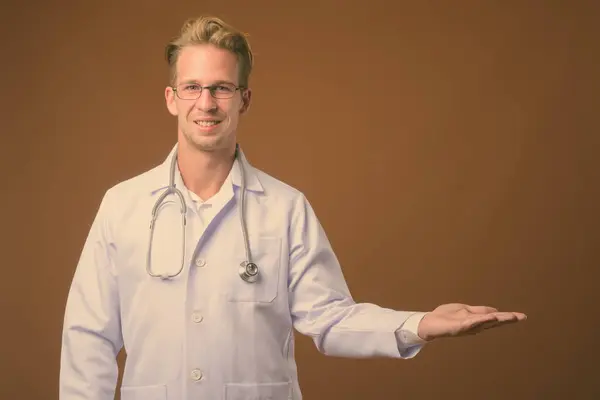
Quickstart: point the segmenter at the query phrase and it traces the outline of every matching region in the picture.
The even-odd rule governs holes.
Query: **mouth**
[[[221,123],[223,121],[219,120],[194,120],[194,123],[199,126],[204,128],[208,128],[213,127]]]

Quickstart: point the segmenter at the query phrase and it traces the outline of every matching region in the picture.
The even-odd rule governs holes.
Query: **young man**
[[[342,270],[312,207],[301,192],[250,166],[235,140],[240,117],[247,111],[252,98],[248,82],[252,67],[252,52],[244,35],[219,19],[203,17],[186,22],[179,37],[167,46],[167,58],[172,70],[171,83],[165,91],[167,109],[177,118],[177,143],[162,165],[110,188],[104,196],[83,249],[69,292],[65,313],[60,372],[60,400],[107,400],[113,398],[118,375],[116,356],[123,345],[128,353],[120,396],[123,400],[208,399],[270,399],[275,400],[302,399],[294,356],[293,328],[310,337],[323,354],[346,357],[414,357],[426,342],[442,337],[472,334],[489,327],[525,319],[522,313],[499,312],[491,307],[445,304],[428,313],[389,310],[370,303],[355,304],[344,280]]]

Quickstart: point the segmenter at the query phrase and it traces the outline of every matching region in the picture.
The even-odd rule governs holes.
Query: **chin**
[[[209,132],[203,132],[193,128],[196,127],[190,127],[189,129],[179,130],[179,134],[189,146],[197,150],[207,152],[227,149],[235,145],[235,133],[227,130],[220,129],[216,129]]]
[[[221,150],[229,147],[229,142],[227,137],[219,136],[208,137],[204,136],[198,137],[197,136],[190,139],[192,140],[188,140],[192,146],[201,151],[212,151]]]

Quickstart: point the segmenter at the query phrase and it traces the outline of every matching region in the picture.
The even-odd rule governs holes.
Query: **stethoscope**
[[[152,210],[152,216],[150,224],[150,233],[147,257],[147,272],[150,276],[163,279],[164,280],[173,278],[179,275],[184,269],[186,242],[186,215],[187,209],[186,202],[182,193],[175,187],[175,174],[177,158],[177,150],[172,157],[170,167],[170,178],[169,185],[157,200]],[[171,194],[176,194],[179,199],[181,207],[182,243],[182,255],[180,269],[174,274],[157,274],[152,272],[151,261],[151,255],[154,227],[158,214],[158,209],[166,197]],[[251,283],[257,282],[259,275],[259,270],[257,265],[252,261],[245,219],[245,190],[246,186],[245,177],[245,169],[240,154],[239,145],[236,145],[235,157],[238,161],[241,179],[240,201],[238,203],[238,210],[245,246],[246,260],[241,263],[238,269],[239,276],[246,282]]]

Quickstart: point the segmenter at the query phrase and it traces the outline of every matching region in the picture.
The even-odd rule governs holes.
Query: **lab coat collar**
[[[241,185],[241,177],[238,163],[242,162],[244,167],[246,179],[246,189],[252,191],[260,193],[264,192],[264,189],[260,181],[257,173],[255,169],[247,160],[240,146],[238,144],[238,156],[235,160],[232,168],[224,184],[229,183],[239,188]],[[172,157],[174,156],[177,149],[177,144],[175,144],[167,157],[164,161],[158,168],[160,177],[158,180],[158,185],[152,187],[152,195],[168,187],[170,178],[170,166]],[[180,190],[185,188],[179,169],[176,166],[175,177],[175,184]]]

